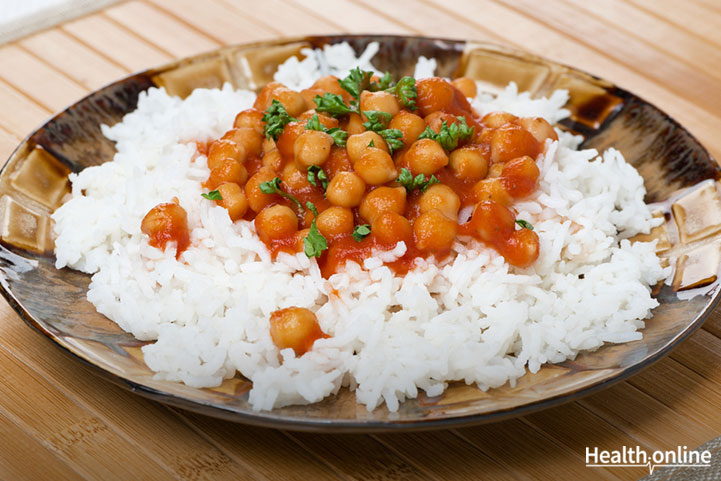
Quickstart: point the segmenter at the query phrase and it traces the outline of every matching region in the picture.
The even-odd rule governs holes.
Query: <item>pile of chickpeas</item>
[[[239,112],[232,128],[219,139],[201,148],[211,172],[203,187],[218,194],[217,204],[225,208],[232,220],[253,220],[258,236],[273,252],[302,252],[313,223],[328,245],[319,259],[324,275],[331,275],[345,260],[371,254],[372,248],[391,248],[401,241],[406,242],[408,258],[448,255],[458,236],[474,236],[496,249],[512,266],[528,267],[538,258],[539,242],[531,227],[517,222],[512,203],[535,192],[539,171],[535,159],[543,150],[546,139],[558,139],[552,127],[542,118],[521,118],[498,111],[479,118],[466,99],[476,95],[476,83],[468,77],[450,81],[435,77],[416,81],[415,109],[404,107],[395,94],[385,91],[363,91],[359,98],[359,111],[336,117],[316,111],[315,97],[330,93],[338,95],[349,105],[352,98],[332,75],[321,78],[310,88],[296,92],[275,81],[262,89],[252,108]],[[168,236],[169,227],[184,224],[176,202],[156,206],[143,221],[143,230],[159,248],[174,238]],[[474,133],[449,152],[435,139],[419,138],[428,126],[436,133],[458,121],[461,116]],[[381,111],[390,115],[387,128],[401,131],[402,147],[392,152],[383,136],[364,127],[365,111]],[[287,123],[276,140],[265,135],[263,116],[276,99],[295,120]],[[348,133],[345,147],[339,147],[327,132],[306,129],[306,123],[315,116],[328,129],[339,128]],[[310,201],[317,210],[317,215],[281,195],[264,193],[260,186],[278,177],[280,188],[304,206]],[[427,186],[409,189],[397,181],[404,168],[414,177],[422,175]],[[308,321],[310,311],[299,310],[277,316],[287,326]],[[273,335],[279,347],[293,347],[299,355],[306,351],[307,341],[280,341],[282,334]],[[317,180],[314,185],[309,181],[308,169],[322,170],[328,186]],[[364,224],[371,233],[360,239],[353,236],[354,230]],[[471,216],[459,223],[459,212],[472,212]]]

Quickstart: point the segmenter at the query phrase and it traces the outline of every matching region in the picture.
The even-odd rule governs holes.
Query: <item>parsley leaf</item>
[[[362,124],[368,130],[377,131],[385,129],[388,123],[392,118],[392,114],[386,112],[370,110],[371,111],[362,111],[363,115],[365,115],[368,120]]]
[[[447,151],[453,151],[458,145],[459,141],[464,141],[470,139],[473,135],[474,131],[474,127],[469,127],[464,116],[457,116],[458,122],[450,125],[445,120],[442,124],[440,131],[436,134],[429,126],[422,132],[418,139],[428,138],[436,141]]]
[[[515,222],[522,228],[533,230],[534,229],[533,225],[528,222],[528,221],[517,219]]]
[[[371,82],[370,87],[369,85],[369,90],[373,91],[386,90],[394,86],[393,80],[390,72],[385,72],[383,76],[377,81]]]
[[[373,139],[372,139],[367,146],[370,147],[375,147],[375,144]]]
[[[339,81],[340,86],[354,98],[357,104],[361,92],[370,86],[370,80],[373,74],[371,71],[363,71],[358,67],[355,68],[351,70],[347,76]]]
[[[306,207],[316,218],[319,214],[319,213],[316,207],[311,201],[307,201],[305,205],[306,205]]]
[[[327,189],[329,182],[327,175],[319,166],[315,165],[311,165],[307,171],[307,178],[308,182],[314,186],[318,186],[318,181],[324,191]]]
[[[422,173],[414,177],[409,169],[405,168],[402,168],[400,173],[396,180],[396,182],[402,185],[409,193],[413,190],[417,188],[422,192],[425,192],[427,188],[434,184],[441,183],[433,174],[427,181]]]
[[[306,130],[314,130],[324,132],[330,135],[334,142],[338,147],[345,147],[348,135],[347,133],[339,128],[328,128],[320,123],[318,115],[314,114],[308,121],[305,126]]]
[[[319,258],[321,256],[322,252],[328,249],[327,241],[317,228],[315,218],[312,223],[308,234],[304,239],[304,253],[308,258],[315,257]]]
[[[353,239],[360,242],[367,236],[371,233],[370,224],[365,224],[361,225],[356,225],[352,234]]]
[[[395,94],[398,98],[402,106],[414,110],[417,108],[415,101],[417,97],[417,90],[415,84],[416,80],[412,77],[406,76],[401,78],[396,85],[385,90]]]
[[[388,145],[390,150],[390,154],[393,154],[394,150],[403,148],[403,141],[401,140],[403,135],[401,130],[397,129],[386,129],[378,132],[386,141]]]
[[[269,139],[277,140],[280,135],[287,124],[297,120],[290,116],[284,107],[282,103],[277,100],[273,99],[271,106],[266,111],[261,121],[265,122],[264,131],[265,135]]]
[[[259,185],[259,189],[266,194],[277,194],[282,196],[288,199],[292,202],[297,206],[299,212],[303,212],[303,207],[296,197],[284,191],[280,188],[281,178],[276,177],[271,180],[263,182]]]
[[[347,106],[340,95],[329,93],[325,93],[323,97],[317,94],[314,100],[317,106],[315,110],[319,112],[325,112],[335,117],[340,116],[354,112],[354,110]]]
[[[207,193],[202,193],[201,196],[209,200],[222,200],[222,196],[218,190],[212,190],[214,191],[210,191]]]

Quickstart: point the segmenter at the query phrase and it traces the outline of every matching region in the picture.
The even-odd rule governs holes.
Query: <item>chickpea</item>
[[[347,120],[345,122],[342,126],[343,130],[344,130],[348,133],[349,137],[354,135],[361,134],[366,131],[365,127],[362,125],[364,121],[360,115],[356,113],[352,113],[347,116]]]
[[[222,139],[228,139],[233,141],[244,148],[248,156],[258,157],[262,153],[263,135],[258,133],[254,129],[246,127],[238,127],[230,130],[223,135]]]
[[[249,207],[256,213],[260,212],[265,207],[271,203],[278,200],[278,196],[263,193],[260,189],[260,184],[264,182],[273,180],[276,176],[275,172],[268,168],[262,167],[252,176],[248,180],[244,188]]]
[[[329,157],[323,166],[323,169],[326,173],[329,179],[341,172],[352,171],[352,166],[349,158],[346,149],[333,145]]]
[[[316,315],[311,311],[305,308],[291,307],[273,312],[270,317],[270,334],[274,344],[280,349],[292,348],[297,356],[300,356],[311,349],[315,340],[325,337],[325,335],[320,328]]]
[[[402,215],[392,211],[385,211],[377,216],[373,222],[371,227],[371,231],[376,240],[381,244],[386,245],[394,245],[401,241],[405,242],[407,247],[413,237],[413,229],[409,220]]]
[[[424,117],[434,112],[444,110],[452,104],[455,96],[455,88],[447,81],[437,77],[433,77],[419,80],[416,83],[417,96],[416,101],[420,115]]]
[[[496,178],[501,176],[505,163],[501,162],[498,162],[491,164],[487,177],[492,178]]]
[[[246,159],[246,152],[244,148],[231,140],[227,140],[219,139],[211,144],[207,157],[207,162],[208,168],[212,169],[221,163],[226,159],[231,159],[243,164]]]
[[[379,215],[384,212],[389,211],[399,214],[403,214],[406,207],[406,189],[403,187],[387,187],[383,186],[375,189],[365,195],[360,205],[359,210],[360,216],[368,222],[372,224]]]
[[[304,98],[300,93],[285,87],[281,87],[274,90],[271,96],[271,98],[279,101],[284,107],[290,116],[295,117],[307,110],[306,102]]]
[[[558,135],[550,124],[543,118],[538,117],[536,118],[520,118],[516,120],[516,123],[533,135],[533,136],[539,144],[543,145],[547,139],[551,139],[554,141],[558,141]]]
[[[264,135],[264,124],[261,118],[264,116],[264,112],[254,108],[250,108],[240,112],[235,118],[233,126],[235,128],[245,127],[254,129],[259,135]]]
[[[355,162],[354,167],[355,172],[369,185],[378,185],[387,183],[395,179],[398,175],[392,157],[385,151],[381,149],[371,147],[366,150],[359,160]]]
[[[216,201],[217,204],[225,208],[228,212],[229,216],[232,221],[235,221],[243,217],[247,211],[248,207],[248,201],[241,187],[235,183],[222,183],[217,189],[223,199]]]
[[[394,116],[399,113],[400,107],[398,100],[394,94],[387,92],[380,91],[378,92],[371,92],[366,90],[361,93],[360,98],[360,108],[361,112],[368,111],[380,111],[388,113]]]
[[[519,118],[514,115],[507,112],[495,111],[497,112],[491,112],[485,115],[481,120],[481,122],[485,127],[493,129],[502,127],[508,124],[513,122]]]
[[[535,262],[539,255],[539,239],[537,234],[533,231],[529,229],[523,228],[512,233],[512,234],[500,248],[500,252],[508,263],[514,266],[523,268],[529,266]]]
[[[505,162],[509,160],[527,155],[535,158],[540,152],[540,145],[536,139],[528,132],[519,126],[511,124],[494,131],[491,140],[491,158],[492,162]]]
[[[482,200],[476,206],[474,210],[470,221],[472,229],[476,232],[481,240],[494,244],[497,244],[508,238],[513,232],[515,228],[515,216],[510,209],[493,200]]]
[[[275,90],[279,88],[286,88],[282,83],[276,82],[270,82],[261,90],[256,99],[254,103],[253,108],[263,112],[271,105],[272,101],[272,96]]]
[[[456,221],[458,216],[458,211],[460,207],[460,199],[453,189],[447,185],[443,184],[434,184],[427,189],[421,196],[419,202],[419,209],[420,213],[424,213],[434,209],[437,209],[447,217]]]
[[[306,122],[297,121],[288,123],[279,137],[276,142],[277,147],[282,157],[287,160],[292,160],[294,155],[294,148],[296,139],[303,133],[306,131],[305,126]]]
[[[452,81],[452,85],[458,89],[465,97],[470,98],[475,98],[477,94],[477,87],[476,82],[472,79],[468,77],[460,77]]]
[[[225,182],[233,182],[241,185],[245,183],[248,177],[248,172],[244,165],[233,159],[224,159],[212,169],[207,180],[204,184],[204,186],[212,190],[216,189],[221,184]]]
[[[303,252],[305,248],[305,244],[304,239],[309,235],[310,229],[305,227],[304,229],[300,230],[296,233],[295,240],[293,247],[296,252]]]
[[[313,84],[313,88],[317,88],[326,93],[331,93],[342,96],[346,101],[350,99],[350,94],[343,89],[340,85],[338,78],[332,75],[328,75],[315,80],[317,81]]]
[[[424,119],[425,124],[431,128],[435,133],[439,133],[441,129],[444,122],[449,126],[453,124],[458,123],[458,118],[455,116],[445,112],[439,111],[428,115]]]
[[[389,129],[396,129],[401,131],[403,135],[402,139],[405,145],[410,145],[417,140],[421,133],[425,130],[426,124],[423,118],[406,111],[401,111],[394,116],[388,126]]]
[[[414,175],[420,174],[431,175],[448,164],[449,160],[448,156],[438,142],[430,139],[421,139],[413,143],[405,154],[405,159],[408,163],[413,174]]]
[[[324,132],[312,130],[307,130],[297,137],[294,146],[294,157],[296,165],[301,169],[307,170],[312,165],[322,165],[327,159],[330,153],[333,140],[330,135]]]
[[[528,156],[523,156],[506,162],[503,168],[502,173],[501,180],[507,192],[514,198],[521,198],[526,197],[533,193],[536,187],[536,183],[540,173],[538,167],[533,159]]]
[[[262,241],[267,243],[272,240],[283,239],[295,234],[298,229],[298,219],[295,213],[290,207],[280,204],[276,204],[267,207],[260,211],[255,218],[255,225],[258,235]]]
[[[346,147],[350,161],[353,164],[358,161],[365,151],[370,148],[369,145],[372,141],[374,147],[388,152],[389,151],[385,140],[378,133],[371,131],[367,131],[360,134],[350,135],[347,140]]]
[[[320,213],[316,219],[316,225],[322,235],[327,238],[331,238],[346,234],[351,234],[354,229],[354,216],[352,211],[348,208],[334,206],[326,209]]]
[[[490,178],[481,180],[474,185],[473,190],[476,201],[492,200],[504,206],[510,206],[513,200],[510,194],[509,194],[500,178]]]
[[[276,172],[280,171],[283,165],[283,159],[278,150],[277,149],[268,152],[263,155],[262,160],[262,166],[269,168]]]
[[[271,138],[263,137],[262,146],[262,152],[265,154],[272,151],[277,150],[277,146],[275,140]]]
[[[489,152],[480,148],[480,146],[472,145],[458,148],[451,152],[449,156],[449,165],[455,176],[461,179],[468,180],[479,180],[487,176],[489,165]]]
[[[420,215],[415,221],[413,227],[415,242],[417,247],[422,251],[442,252],[447,251],[451,248],[457,232],[457,222],[448,218],[439,209],[433,209]]]
[[[280,177],[285,190],[288,190],[292,192],[297,192],[305,189],[311,186],[307,179],[307,171],[298,169],[295,163],[287,163],[283,169]]]
[[[331,178],[326,191],[326,197],[332,204],[342,207],[355,207],[360,204],[366,189],[366,185],[362,178],[353,172],[340,172]]]
[[[168,242],[176,241],[176,259],[190,245],[190,239],[187,221],[187,213],[181,206],[176,203],[161,203],[150,210],[144,217],[141,223],[141,231],[145,234],[149,236],[149,244],[154,247],[164,250]]]

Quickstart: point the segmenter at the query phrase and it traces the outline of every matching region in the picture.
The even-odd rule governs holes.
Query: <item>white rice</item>
[[[87,297],[98,310],[140,339],[158,341],[143,348],[145,360],[158,379],[181,381],[193,387],[215,387],[238,371],[254,382],[248,402],[256,410],[319,401],[345,385],[355,390],[356,398],[370,410],[384,403],[392,412],[423,388],[429,396],[440,395],[450,380],[461,380],[485,390],[515,381],[528,370],[535,372],[545,363],[558,363],[608,342],[619,343],[640,339],[644,321],[657,304],[648,287],[666,276],[650,243],[630,243],[626,238],[656,225],[644,201],[643,178],[615,151],[574,150],[580,140],[563,133],[538,161],[541,173],[538,191],[516,206],[519,218],[532,222],[540,239],[540,258],[528,269],[510,268],[495,251],[471,239],[455,243],[453,258],[442,263],[422,259],[406,276],[397,276],[381,263],[404,255],[405,244],[367,259],[362,267],[353,262],[327,280],[322,278],[315,259],[282,253],[274,262],[249,221],[231,222],[225,210],[200,196],[208,172],[205,156],[197,155],[194,141],[217,138],[230,128],[236,113],[253,105],[254,94],[226,87],[220,90],[197,90],[183,102],[154,87],[140,96],[137,110],[103,132],[119,150],[113,161],[72,175],[72,198],[54,213],[57,268],[69,267],[93,274]],[[292,88],[306,88],[320,75],[340,74],[357,65],[369,70],[377,44],[356,59],[350,47],[341,45],[307,53],[303,61],[292,59],[279,68],[276,78]],[[176,262],[173,246],[162,252],[150,246],[140,230],[141,220],[151,207],[176,197],[188,213],[192,245]],[[328,339],[317,340],[312,350],[297,358],[290,348],[279,352],[269,336],[269,316],[274,310],[296,305],[314,310]],[[519,115],[542,116],[554,123],[565,115],[566,92],[555,92],[550,98],[533,100],[512,85],[495,99],[481,95],[472,105],[481,112],[504,109]],[[427,76],[430,62],[426,59],[417,75]]]

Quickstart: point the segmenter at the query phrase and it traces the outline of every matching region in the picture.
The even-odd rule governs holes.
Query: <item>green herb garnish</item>
[[[340,95],[329,93],[325,93],[322,98],[319,94],[313,99],[317,106],[315,110],[319,112],[324,112],[336,117],[351,113],[356,111],[346,105]]]
[[[399,82],[393,87],[387,89],[386,91],[393,93],[397,96],[401,105],[414,111],[417,107],[414,99],[417,99],[417,90],[415,84],[416,80],[412,77],[406,76],[401,78]]]
[[[371,140],[368,145],[368,147],[375,147],[375,145],[374,140]]]
[[[418,140],[428,138],[437,141],[445,150],[450,152],[458,146],[459,141],[464,141],[470,139],[473,135],[474,131],[474,127],[469,127],[464,116],[457,116],[458,122],[448,125],[447,121],[443,122],[440,130],[437,134],[428,126],[418,138]]]
[[[314,130],[324,132],[330,135],[334,142],[338,147],[345,147],[348,135],[347,133],[339,128],[327,128],[321,123],[317,114],[314,114],[307,122],[305,126],[306,130]]]
[[[355,105],[357,106],[361,92],[369,87],[371,83],[370,80],[374,72],[367,71],[363,71],[358,67],[351,70],[345,78],[339,80],[339,85],[355,99]],[[353,102],[351,102],[351,106],[353,106]]]
[[[515,222],[522,228],[532,230],[534,229],[533,225],[528,222],[528,221],[517,219]]]
[[[409,193],[413,190],[417,188],[422,192],[425,192],[427,188],[434,184],[441,183],[433,174],[427,181],[423,174],[419,174],[414,177],[409,169],[405,168],[402,168],[400,173],[396,180],[396,182],[402,185]]]
[[[271,181],[267,181],[263,182],[259,185],[259,189],[266,194],[277,194],[282,196],[288,199],[292,202],[297,206],[299,212],[303,212],[303,207],[301,203],[292,195],[282,190],[280,186],[281,182],[281,178],[275,177]]]
[[[394,151],[394,150],[403,148],[402,133],[399,129],[386,129],[378,132],[386,141],[389,147],[391,155]]]
[[[327,175],[319,166],[315,165],[311,165],[308,169],[307,174],[307,179],[309,183],[316,187],[320,185],[325,192],[329,183]]]
[[[370,224],[359,225],[355,226],[352,236],[355,241],[360,242],[367,236],[371,233]]]
[[[284,107],[282,103],[274,99],[262,118],[262,121],[265,122],[264,131],[265,135],[269,139],[277,140],[280,135],[287,124],[297,120],[290,116]]]
[[[388,123],[392,119],[392,115],[389,113],[381,111],[363,111],[362,113],[368,120],[362,124],[367,130],[378,131],[385,129]]]
[[[212,190],[214,191],[210,191],[207,193],[202,193],[201,196],[209,200],[222,200],[222,196],[218,190]]]
[[[311,201],[306,202],[306,207],[314,216],[308,235],[304,239],[304,252],[308,258],[313,257],[320,257],[323,251],[328,249],[327,241],[317,228],[316,221],[317,217],[319,214],[317,208]]]

